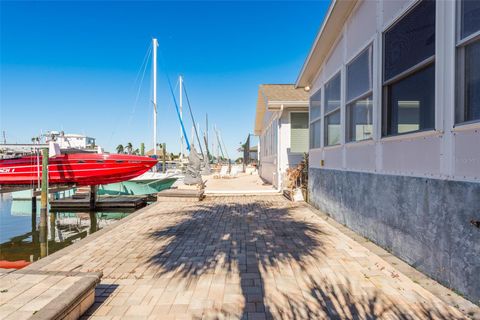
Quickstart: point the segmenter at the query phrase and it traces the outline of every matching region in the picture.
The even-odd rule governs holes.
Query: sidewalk
[[[104,272],[101,285],[97,287],[95,305],[87,311],[86,318],[97,319],[266,319],[351,319],[357,317],[361,319],[463,319],[464,315],[457,308],[449,306],[403,274],[384,260],[347,236],[313,212],[308,205],[288,202],[282,196],[264,196],[208,197],[201,203],[158,203],[119,223],[117,227],[89,240],[51,261],[40,262],[30,267],[48,271]]]
[[[260,178],[258,174],[253,174],[239,173],[236,177],[226,178],[214,178],[215,175],[204,176],[203,178],[206,182],[205,194],[210,195],[249,195],[272,194],[278,194],[279,192],[270,184],[266,183]]]

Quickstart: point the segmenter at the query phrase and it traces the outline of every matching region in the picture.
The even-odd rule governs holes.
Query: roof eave
[[[338,37],[338,33],[342,30],[344,24],[358,0],[332,0],[325,18],[321,26],[313,44],[299,74],[295,83],[295,88],[298,88],[310,86],[313,81],[317,71],[321,66],[327,55],[331,47]]]

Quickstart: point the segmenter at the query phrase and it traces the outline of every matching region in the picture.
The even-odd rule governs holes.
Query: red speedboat
[[[143,174],[156,164],[157,160],[150,158],[141,156],[114,154],[80,153],[75,153],[71,154],[60,154],[50,158],[48,167],[49,179],[49,184],[74,184],[78,186],[96,185],[113,183],[128,180]],[[33,155],[0,160],[0,185],[32,185],[36,183],[41,175],[42,167],[42,157]]]

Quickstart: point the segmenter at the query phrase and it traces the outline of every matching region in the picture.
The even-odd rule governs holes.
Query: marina
[[[150,1],[103,2],[1,1],[0,90],[0,320],[117,320],[122,319],[201,320],[311,320],[480,320],[480,148],[480,1],[384,0],[322,0],[314,1]]]
[[[351,311],[369,317],[421,318],[427,313],[439,319],[463,319],[463,315],[478,310],[474,305],[437,284],[429,282],[427,278],[370,242],[357,238],[325,220],[310,207],[290,202],[280,195],[256,196],[239,196],[208,197],[200,202],[159,202],[143,209],[101,231],[24,269],[26,273],[63,274],[74,271],[75,276],[91,272],[102,272],[101,281],[96,290],[93,305],[84,314],[89,317],[101,317],[109,319],[134,317],[170,319],[208,317],[254,318],[268,315],[273,318],[292,317],[307,313],[317,318],[327,318],[339,314],[349,318]]]

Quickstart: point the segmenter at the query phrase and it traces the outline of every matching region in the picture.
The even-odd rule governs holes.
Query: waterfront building
[[[308,152],[308,93],[302,88],[297,90],[293,84],[264,84],[259,86],[254,130],[255,135],[259,136],[258,152],[259,162],[259,174],[263,180],[267,181],[277,188],[282,188],[287,168],[295,166],[303,159],[304,153]]]
[[[46,135],[46,143],[53,141],[58,144],[61,149],[95,149],[96,147],[95,142],[95,138],[89,137],[85,135],[79,134],[65,134],[53,131]]]
[[[310,88],[309,198],[311,203],[338,221],[387,249],[421,271],[478,303],[480,296],[480,231],[478,227],[480,216],[480,1],[427,1],[398,0],[394,1],[333,1],[296,82],[296,89]]]

